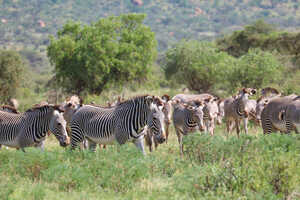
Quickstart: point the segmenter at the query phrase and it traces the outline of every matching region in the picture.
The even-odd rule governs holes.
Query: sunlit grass
[[[134,145],[129,143],[118,148],[114,146],[109,146],[105,149],[97,149],[96,153],[85,151],[70,152],[68,148],[61,148],[56,140],[52,135],[47,139],[45,151],[34,148],[27,148],[25,152],[2,148],[0,152],[0,195],[1,199],[137,199],[257,199],[280,199],[284,198],[297,199],[300,189],[300,135],[285,135],[275,134],[264,136],[260,128],[251,128],[248,136],[242,133],[239,140],[234,133],[227,137],[224,132],[224,125],[217,128],[216,133],[213,137],[207,134],[196,133],[184,138],[185,155],[182,159],[179,154],[179,149],[176,135],[172,126],[168,144],[161,144],[155,152],[149,153],[144,157]]]

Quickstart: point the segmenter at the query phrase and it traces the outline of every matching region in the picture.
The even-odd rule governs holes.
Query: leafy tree
[[[272,53],[263,51],[259,49],[250,49],[247,54],[239,58],[237,64],[233,70],[232,74],[228,78],[230,85],[233,90],[239,87],[248,87],[261,88],[263,87],[279,81],[282,76],[283,68],[282,64],[280,63]]]
[[[230,73],[235,63],[235,59],[227,54],[228,53],[218,51],[216,47],[211,43],[200,42],[194,41],[182,41],[175,47],[167,51],[165,58],[164,71],[167,79],[172,79],[179,83],[185,84],[190,89],[195,90],[199,92],[206,92],[214,90],[217,87],[223,87],[226,74]]]
[[[156,49],[157,43],[153,32],[146,26],[142,24],[146,16],[142,14],[130,14],[117,17],[114,16],[102,19],[97,22],[90,25],[82,25],[81,23],[69,22],[58,32],[58,38],[50,37],[51,42],[47,49],[51,64],[55,65],[55,69],[56,79],[59,85],[60,85],[69,92],[79,93],[83,91],[87,91],[95,94],[99,94],[106,88],[113,85],[121,85],[126,82],[137,80],[140,81],[145,79],[150,70],[150,66],[156,58]]]
[[[0,86],[1,84],[0,91],[0,99],[2,102],[6,102],[10,98],[14,97],[16,94],[17,88],[21,85],[22,81],[22,76],[24,72],[25,63],[23,61],[21,57],[18,53],[14,51],[0,50]]]

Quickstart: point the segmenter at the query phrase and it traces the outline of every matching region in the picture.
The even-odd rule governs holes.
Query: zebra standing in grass
[[[180,103],[180,100],[176,99],[172,103],[174,109],[173,114],[173,122],[178,139],[178,141],[180,149],[180,154],[183,155],[183,148],[182,137],[188,134],[189,133],[194,132],[198,130],[202,131],[204,130],[203,113],[204,102],[195,101],[191,103],[192,105]]]
[[[71,149],[75,149],[78,145],[81,142],[86,138],[89,142],[89,148],[94,151],[97,143],[102,144],[111,144],[116,140],[121,145],[129,141],[133,141],[138,148],[145,154],[144,147],[144,133],[143,131],[146,125],[150,128],[159,142],[161,143],[165,141],[164,131],[162,122],[160,116],[164,116],[160,108],[159,108],[162,104],[159,98],[146,95],[133,98],[125,101],[111,108],[102,108],[89,105],[85,105],[78,109],[72,117],[71,124]]]
[[[8,105],[2,105],[4,106],[0,106],[0,111],[2,111],[10,113],[19,114],[19,113],[16,108],[13,107]],[[2,146],[0,143],[0,150]]]
[[[235,125],[237,134],[239,138],[240,128],[240,121],[242,120],[244,121],[244,125],[245,133],[248,134],[248,127],[247,127],[249,115],[253,116],[249,110],[247,105],[249,100],[248,97],[255,94],[257,90],[250,88],[243,88],[235,98],[229,98],[225,99],[224,104],[225,118],[227,130],[227,133],[230,133],[232,129],[232,126]]]
[[[68,139],[66,129],[66,122],[63,117],[63,114],[59,113],[60,109],[59,106],[49,105],[45,105],[40,107],[35,107],[26,111],[26,112],[21,114],[17,114],[0,111],[0,144],[11,147],[17,148],[21,148],[25,153],[24,149],[25,147],[34,146],[40,146],[43,150],[43,142],[45,139],[47,132],[50,130],[55,136],[60,143],[61,146],[66,146],[68,143]]]

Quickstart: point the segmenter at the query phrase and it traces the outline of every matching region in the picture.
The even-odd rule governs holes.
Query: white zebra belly
[[[286,124],[284,123],[275,123],[273,124],[275,128],[281,131],[287,131],[286,126]]]
[[[3,142],[2,140],[1,144],[5,146],[16,148],[20,147],[19,146],[18,142],[15,140],[11,140],[13,141],[9,141]]]
[[[100,144],[113,144],[115,141],[115,137],[116,136],[112,135],[111,136],[103,138],[89,137],[88,138],[94,142]]]

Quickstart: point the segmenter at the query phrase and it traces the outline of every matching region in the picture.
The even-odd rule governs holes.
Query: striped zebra
[[[9,105],[4,105],[0,106],[0,111],[4,111],[5,112],[19,114],[19,113],[16,108],[13,107]],[[0,143],[0,150],[2,146]],[[7,146],[6,148],[8,148]]]
[[[156,139],[162,144],[165,140],[164,131],[162,118],[163,114],[160,108],[162,104],[159,98],[152,96],[144,95],[146,96],[140,96],[124,101],[113,107],[109,108],[103,108],[89,105],[85,105],[78,109],[71,119],[71,149],[75,149],[78,145],[81,142],[86,138],[89,142],[89,146],[90,150],[95,151],[96,144],[111,144],[116,140],[118,144],[122,145],[128,141],[133,141],[137,147],[145,154],[144,145],[144,127],[147,125],[155,135]]]
[[[201,131],[204,130],[203,115],[203,111],[204,103],[202,102],[196,101],[190,104],[180,103],[180,100],[174,100],[172,104],[174,109],[173,114],[173,122],[178,140],[180,150],[180,154],[183,155],[183,150],[182,137],[188,134],[189,133],[199,130]]]
[[[292,116],[291,113],[294,113],[293,108],[296,112],[295,106],[291,106],[294,97],[284,96],[286,97],[278,97],[274,98],[266,105],[261,114],[261,118],[262,126],[264,134],[268,134],[272,132],[276,132],[278,130],[285,133],[289,132],[293,129],[291,120]]]
[[[248,132],[247,124],[249,115],[254,116],[253,114],[248,111],[247,106],[246,106],[249,100],[249,96],[256,94],[256,90],[251,88],[243,88],[235,98],[228,98],[224,100],[225,122],[226,120],[227,133],[231,132],[233,124],[234,126],[235,124],[237,134],[239,138],[240,128],[240,121],[243,120],[244,122],[244,127],[246,135]]]
[[[216,97],[212,98],[210,97],[206,99],[205,100],[205,105],[203,109],[203,118],[205,126],[205,132],[209,132],[212,135],[214,135],[215,123],[218,118],[219,113],[219,109],[217,101],[219,99]]]
[[[43,142],[45,139],[46,135],[49,130],[53,133],[59,142],[61,146],[67,146],[68,140],[66,129],[66,122],[60,112],[58,112],[62,110],[58,106],[50,105],[44,105],[44,106],[32,108],[21,114],[17,114],[0,111],[0,144],[10,147],[17,148],[21,148],[25,152],[24,148],[31,146],[37,146],[43,148]]]

